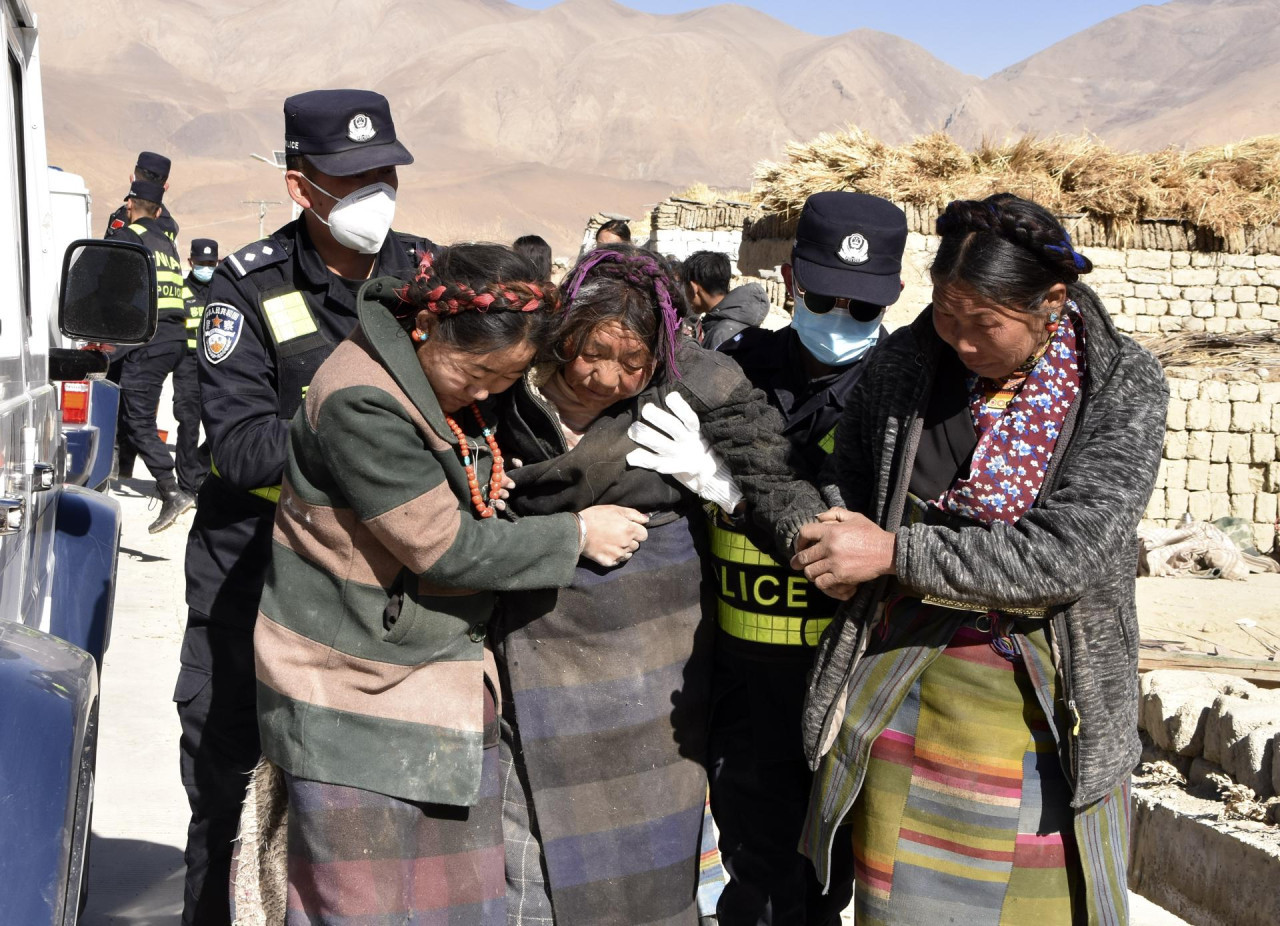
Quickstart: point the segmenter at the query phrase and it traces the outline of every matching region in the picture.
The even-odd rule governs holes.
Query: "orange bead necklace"
[[[491,503],[498,498],[502,487],[504,471],[503,460],[495,437],[491,428],[485,422],[476,403],[471,403],[470,407],[481,428],[484,437],[493,457],[493,463],[487,501],[481,491],[467,437],[462,429],[450,415],[445,415],[446,422],[459,442],[459,452],[467,477],[472,503],[482,519],[496,516]]]

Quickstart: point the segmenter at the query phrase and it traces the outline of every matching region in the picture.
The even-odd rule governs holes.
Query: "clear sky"
[[[862,27],[894,34],[919,44],[940,59],[967,73],[986,77],[1092,25],[1143,4],[1127,0],[1076,0],[1070,3],[1056,3],[1049,0],[867,0],[737,0],[805,31],[820,35],[835,35]],[[618,0],[628,7],[654,13],[678,13],[715,4],[684,0]],[[512,0],[519,5],[539,9],[553,5],[556,0]]]

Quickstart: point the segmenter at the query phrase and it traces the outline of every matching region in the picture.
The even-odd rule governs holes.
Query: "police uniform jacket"
[[[783,414],[784,432],[806,467],[805,476],[817,484],[818,477],[834,447],[835,431],[849,396],[865,368],[864,358],[812,380],[805,371],[803,347],[796,334],[789,326],[778,330],[747,329],[736,339],[721,346],[720,350],[735,360],[755,387],[763,390],[772,405]]]
[[[253,626],[269,556],[271,527],[287,454],[288,427],[316,370],[356,325],[356,283],[335,276],[322,261],[300,219],[226,257],[215,270],[201,324],[198,357],[203,423],[211,451],[211,474],[202,486],[186,556],[187,605],[217,622],[247,629]],[[379,252],[373,275],[395,275],[416,267],[420,252],[436,249],[429,240],[391,231]]]
[[[717,621],[723,633],[718,644],[728,651],[755,659],[797,661],[807,664],[820,637],[834,615],[837,603],[814,589],[805,577],[792,571],[784,560],[767,557],[755,536],[716,511],[711,521],[711,555],[717,574]],[[719,349],[734,358],[754,387],[761,389],[783,419],[782,433],[791,444],[793,465],[814,484],[823,485],[822,473],[835,444],[837,426],[847,401],[865,366],[861,359],[812,380],[805,371],[804,350],[795,332],[789,327],[774,331],[750,327]]]
[[[186,338],[181,261],[173,241],[163,230],[158,219],[143,217],[121,230],[114,236],[116,240],[129,241],[141,244],[152,253],[156,270],[158,321],[155,333],[149,343],[155,344]]]
[[[109,218],[108,226],[104,234],[104,239],[112,239],[128,226],[127,202],[117,208]],[[156,223],[159,230],[172,240],[176,240],[179,229],[178,225],[165,205],[161,204],[161,211]]]
[[[186,327],[188,348],[193,351],[197,348],[200,334],[199,328],[205,305],[208,301],[208,294],[213,282],[201,282],[189,272],[184,281],[183,292],[183,297],[185,313],[184,322]]]

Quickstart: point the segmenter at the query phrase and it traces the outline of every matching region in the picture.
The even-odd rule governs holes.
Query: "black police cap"
[[[312,90],[289,97],[284,104],[286,154],[303,156],[320,171],[333,176],[348,176],[381,167],[413,164],[413,157],[397,139],[387,99],[380,94],[365,90]]]
[[[134,179],[126,199],[140,199],[159,204],[163,202],[164,188],[164,183]]]
[[[154,152],[142,151],[138,156],[136,163],[136,168],[146,170],[159,177],[161,181],[167,180],[171,169],[171,162],[169,158]]]
[[[824,192],[809,196],[798,221],[792,256],[792,268],[795,279],[804,290],[824,295],[848,298],[883,306],[895,303],[901,294],[901,262],[907,236],[907,224],[904,212],[889,201],[873,195],[851,192]]]
[[[190,257],[191,261],[218,261],[218,243],[215,239],[203,238],[193,238],[191,242]]]

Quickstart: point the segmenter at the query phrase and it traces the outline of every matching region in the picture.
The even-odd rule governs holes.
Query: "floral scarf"
[[[1065,418],[1080,391],[1082,366],[1078,345],[1083,336],[1083,321],[1074,302],[1068,301],[1061,323],[1029,371],[1019,371],[1000,381],[985,380],[971,373],[967,380],[970,396],[970,409],[978,439],[968,475],[957,480],[930,505],[985,523],[1015,523],[1033,503],[1040,490]]]

